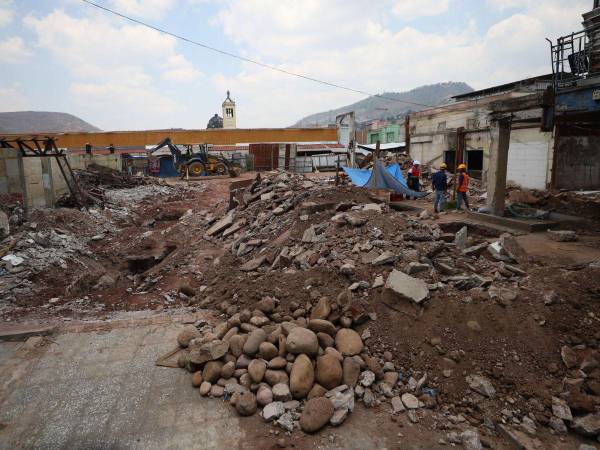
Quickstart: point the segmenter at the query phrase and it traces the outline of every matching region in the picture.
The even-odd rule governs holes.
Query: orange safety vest
[[[457,192],[464,192],[466,193],[468,191],[469,177],[467,173],[466,172],[464,173],[459,174],[459,180],[461,175],[462,175],[463,179],[462,178],[462,183],[460,183],[457,190],[459,191]]]

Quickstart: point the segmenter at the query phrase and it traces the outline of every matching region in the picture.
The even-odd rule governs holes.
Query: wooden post
[[[405,131],[405,145],[406,153],[409,157],[410,155],[410,115],[406,114],[404,123]]]
[[[454,186],[452,199],[456,200],[458,185],[458,165],[463,163],[464,141],[464,127],[459,127],[456,131],[456,144],[455,151],[454,174]]]
[[[511,118],[500,118],[491,121],[490,126],[491,135],[490,158],[488,173],[487,206],[492,215],[503,216],[505,204],[507,168],[511,129]]]

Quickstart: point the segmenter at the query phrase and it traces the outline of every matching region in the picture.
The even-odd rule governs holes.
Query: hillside
[[[6,112],[0,113],[0,132],[7,133],[30,133],[53,132],[83,132],[100,131],[100,129],[71,114],[58,112],[28,111],[19,111],[17,112]]]
[[[409,112],[419,111],[426,108],[401,102],[374,97],[370,97],[355,103],[329,111],[313,114],[302,119],[292,126],[297,127],[319,127],[334,123],[336,115],[344,112],[355,111],[357,121],[362,122],[375,119],[394,118],[403,116]],[[433,106],[448,102],[452,96],[470,92],[474,89],[464,82],[446,82],[432,85],[425,85],[406,92],[385,92],[381,94],[386,97]]]

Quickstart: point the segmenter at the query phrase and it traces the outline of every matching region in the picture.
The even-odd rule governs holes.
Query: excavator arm
[[[177,146],[174,145],[170,137],[167,137],[157,144],[157,146],[151,151],[154,152],[164,147],[168,147],[170,151],[174,158],[174,162],[176,167],[180,164],[182,157],[182,153]]]

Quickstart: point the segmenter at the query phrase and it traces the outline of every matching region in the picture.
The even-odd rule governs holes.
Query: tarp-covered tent
[[[389,189],[410,197],[420,198],[429,194],[426,192],[419,192],[409,189],[403,175],[398,163],[385,167],[381,161],[375,160],[374,170],[362,169],[355,169],[346,167],[342,167],[356,186],[372,189]]]

